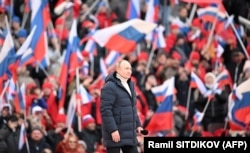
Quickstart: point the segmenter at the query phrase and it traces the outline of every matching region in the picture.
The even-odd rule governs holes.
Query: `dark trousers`
[[[105,153],[120,153],[120,150],[122,150],[122,153],[138,153],[137,146],[124,146],[120,147],[109,147],[105,148],[107,149],[107,152]]]

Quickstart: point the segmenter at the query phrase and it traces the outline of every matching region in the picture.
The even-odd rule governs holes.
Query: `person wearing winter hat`
[[[86,127],[90,128],[89,127],[92,129],[96,128],[95,127],[95,120],[92,115],[88,114],[84,116],[82,122],[82,127],[84,128],[88,128]]]
[[[36,126],[37,125],[44,128],[48,129],[52,127],[52,123],[51,118],[48,114],[46,109],[44,109],[41,107],[37,105],[31,108],[31,116],[29,118],[32,122],[33,123],[32,127]]]
[[[21,21],[19,17],[18,16],[14,16],[12,19],[11,28],[12,28],[12,32],[16,35],[21,28]]]
[[[16,35],[16,39],[15,48],[18,49],[20,48],[25,41],[28,34],[26,29],[21,28],[17,31]]]
[[[224,88],[218,88],[216,83],[216,79],[215,75],[211,72],[207,72],[205,76],[205,79],[206,93],[199,93],[197,100],[195,103],[196,107],[199,111],[203,111],[204,108],[206,108],[202,122],[205,131],[212,132],[212,133],[216,130],[220,128],[223,128],[225,123],[225,119],[227,115],[227,105],[228,99],[230,92]]]
[[[46,135],[47,135],[46,137],[49,141],[52,148],[53,148],[53,152],[55,152],[55,149],[58,143],[64,139],[64,136],[67,131],[66,122],[66,115],[64,114],[58,114],[56,117],[56,121],[55,126],[51,129],[47,131]]]
[[[78,140],[79,146],[80,144],[79,151],[79,152],[83,153],[87,153],[87,146],[86,142],[82,140]]]
[[[11,110],[11,105],[7,103],[3,104],[2,108],[0,108],[1,109],[0,122],[0,128],[7,123],[7,118],[11,115],[12,111],[11,113],[12,108]]]
[[[194,51],[191,52],[189,56],[189,58],[184,65],[184,66],[187,71],[196,73],[204,82],[204,76],[205,78],[206,71],[204,67],[200,62],[201,60],[201,56],[199,52],[194,50]]]
[[[77,134],[80,140],[82,140],[86,143],[87,147],[87,152],[95,152],[95,148],[97,144],[100,144],[101,138],[101,134],[99,129],[97,129],[96,125],[96,121],[91,114],[87,114],[82,117],[82,131],[78,133]]]

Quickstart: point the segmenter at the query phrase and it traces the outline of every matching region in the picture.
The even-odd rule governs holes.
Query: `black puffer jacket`
[[[129,79],[128,82],[131,92],[132,96],[126,91],[121,82],[116,76],[116,72],[109,74],[105,81],[105,84],[101,91],[101,103],[102,127],[102,131],[105,147],[118,147],[126,145],[134,146],[137,145],[136,132],[137,127],[141,126],[137,113],[136,102],[136,95],[134,87],[134,83]],[[112,141],[111,133],[116,130],[118,130],[120,135],[120,142],[116,143]]]

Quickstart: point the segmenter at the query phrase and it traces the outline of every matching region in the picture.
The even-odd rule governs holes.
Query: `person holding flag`
[[[212,72],[208,72],[205,76],[205,82],[206,92],[202,94],[199,94],[198,98],[196,102],[196,108],[202,112],[203,113],[204,113],[203,117],[201,121],[201,124],[204,128],[204,130],[213,133],[216,129],[223,128],[225,123],[225,119],[227,115],[227,104],[229,93],[224,87],[218,88],[218,83],[216,82],[216,78],[214,74]]]

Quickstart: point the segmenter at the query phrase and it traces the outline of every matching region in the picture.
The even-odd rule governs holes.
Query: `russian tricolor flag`
[[[107,66],[108,67],[109,67],[115,64],[119,58],[121,54],[118,52],[113,50],[109,52],[106,56],[104,60]]]
[[[1,67],[0,72],[0,77],[2,77],[7,74],[10,78],[11,74],[11,73],[8,68],[11,63],[10,62],[10,58],[14,56],[12,55],[15,55],[14,44],[11,34],[11,32],[9,31],[7,31],[7,35],[2,48],[0,54],[0,63]]]
[[[198,126],[202,124],[201,123],[203,119],[204,113],[197,110],[195,110],[195,113],[193,117],[194,123],[194,125]]]
[[[126,13],[126,17],[128,20],[136,18],[140,18],[140,1],[138,0],[129,0],[128,3],[127,11]]]
[[[152,46],[154,51],[155,50],[161,48],[165,48],[166,46],[166,44],[163,32],[164,32],[165,28],[162,26],[160,26],[156,28],[153,33],[153,41]]]
[[[33,52],[31,48],[30,49],[30,44],[34,36],[37,26],[34,26],[28,36],[25,40],[25,41],[22,45],[18,50],[16,54],[16,59],[15,59],[18,63],[19,66],[21,66],[25,64],[25,62],[29,60],[32,56]]]
[[[247,127],[245,126],[249,123],[246,122],[248,117],[250,113],[250,100],[249,102],[250,96],[250,78],[242,83],[237,87],[235,92],[236,92],[242,96],[235,96],[239,98],[235,98],[229,106],[229,117],[230,121],[236,125],[237,125],[243,129]]]
[[[68,129],[69,130],[70,130],[72,126],[73,120],[74,119],[77,108],[77,101],[76,97],[77,99],[76,91],[74,90],[71,95],[70,102],[69,100],[69,105],[67,110],[66,121],[66,125]]]
[[[147,22],[140,19],[133,19],[117,25],[116,25],[103,29],[96,31],[96,33],[92,36],[95,41],[102,47],[106,46],[105,47],[110,50],[115,50],[122,53],[126,54],[131,52],[135,50],[136,44],[144,39],[146,35],[147,34],[151,32],[155,29],[157,25],[156,24]]]
[[[16,83],[14,82],[16,82],[13,78],[12,76],[9,80],[10,80],[10,81],[7,88],[6,93],[8,101],[9,100],[13,100],[15,95],[16,95]]]
[[[16,110],[17,112],[21,112],[21,111],[25,112],[26,108],[26,85],[23,83],[18,91],[18,92],[15,103]]]
[[[79,48],[78,47],[79,40],[77,36],[77,32],[76,29],[77,25],[77,21],[75,20],[74,19],[72,25],[68,40],[67,48],[65,53],[64,60],[62,64],[59,80],[62,90],[62,96],[59,102],[59,105],[60,113],[62,112],[64,105],[66,93],[67,84],[69,77],[68,79],[69,72],[71,75],[69,76],[71,79],[73,78],[76,71],[75,71],[78,66],[78,61],[77,52]],[[70,69],[71,71],[73,73],[70,73]]]
[[[167,92],[170,85],[168,84],[172,83],[168,80],[167,80],[163,82],[164,83],[160,85],[152,88],[151,90],[155,97],[157,102],[160,103],[164,101],[166,95],[166,91]]]
[[[48,0],[38,0],[36,1],[31,1],[31,7],[32,11],[31,18],[31,29],[32,29],[36,26],[37,28],[35,29],[36,37],[33,37],[30,43],[30,47],[32,51],[32,54],[31,54],[24,59],[26,60],[22,59],[21,62],[23,64],[28,64],[36,62],[41,62],[45,55],[45,45],[46,45],[44,37],[44,32],[51,20],[48,8]]]
[[[198,88],[200,92],[204,95],[207,93],[207,90],[202,80],[193,72],[191,72],[191,76],[190,85],[191,88]]]
[[[229,72],[225,69],[220,73],[219,74],[216,78],[216,82],[220,85],[218,87],[220,88],[225,85],[230,85],[228,86],[232,87],[232,83],[233,83],[230,76]]]
[[[43,70],[44,69],[50,65],[50,62],[48,50],[48,45],[47,41],[48,43],[48,38],[46,37],[48,37],[46,32],[44,32],[44,36],[45,48],[45,55],[40,64],[40,66]]]
[[[145,22],[146,21],[154,23],[157,23],[159,20],[159,0],[147,0],[147,10],[145,18]]]
[[[104,58],[100,58],[100,68],[101,74],[103,78],[104,81],[106,77],[108,75],[108,71],[107,66],[103,59]]]
[[[82,67],[80,69],[80,74],[82,74],[84,76],[88,76],[89,74],[89,67],[90,69],[89,62],[85,60],[84,59]]]
[[[81,96],[81,98],[82,104],[86,104],[92,101],[93,99],[93,98],[83,86],[84,85],[80,85],[79,89],[79,93]]]
[[[202,20],[206,21],[211,22],[213,23],[216,17],[219,21],[223,21],[226,17],[226,13],[225,9],[222,5],[216,6],[218,5],[211,5],[204,8],[201,8],[197,9],[197,14]]]
[[[26,133],[26,129],[24,124],[25,123],[21,124],[20,134],[19,139],[18,148],[19,152],[23,147],[26,142],[27,137]]]
[[[164,100],[157,109],[155,113],[150,120],[146,128],[148,130],[151,132],[156,132],[166,130],[171,130],[173,127],[173,105],[174,87],[174,77],[171,78],[167,80],[168,84],[168,87],[166,93],[165,91],[165,96]]]

